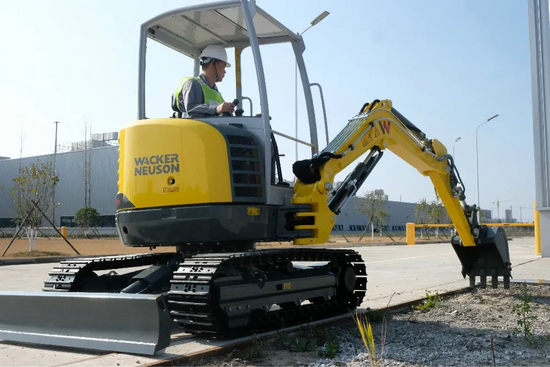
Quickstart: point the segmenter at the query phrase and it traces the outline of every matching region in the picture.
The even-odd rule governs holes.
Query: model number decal
[[[163,189],[163,193],[175,193],[179,192],[179,187],[164,187]]]
[[[260,214],[260,208],[258,207],[248,207],[247,210],[247,215],[250,216],[259,216]]]
[[[165,154],[161,155],[156,155],[146,156],[134,158],[135,165],[134,170],[134,176],[141,176],[163,174],[175,173],[179,173],[180,166],[179,162],[179,158],[178,154]]]

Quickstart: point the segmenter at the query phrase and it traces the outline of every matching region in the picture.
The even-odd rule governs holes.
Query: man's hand
[[[230,114],[234,112],[235,106],[233,103],[229,102],[224,102],[216,107],[216,113],[219,115],[225,112],[229,113]]]

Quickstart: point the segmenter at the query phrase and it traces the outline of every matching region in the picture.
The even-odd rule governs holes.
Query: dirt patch
[[[85,239],[79,238],[69,238],[70,243],[84,256],[116,255],[121,254],[160,252],[174,252],[176,247],[158,247],[154,250],[151,250],[147,247],[125,247],[117,237]],[[358,236],[332,236],[327,243],[316,246],[331,247],[340,247],[359,244],[363,245],[400,244],[404,244],[403,240],[398,237],[392,239],[388,237],[377,237],[373,240],[365,237],[360,242]],[[36,254],[49,252],[59,254],[54,256],[77,256],[76,254],[65,241],[60,238],[51,237],[50,239],[40,237],[35,241],[34,250]],[[29,243],[27,239],[23,238],[14,241],[4,258],[19,257],[37,257],[29,252]],[[278,248],[295,247],[292,242],[263,242],[257,244],[257,248],[267,249],[268,248]],[[0,238],[0,253],[4,251],[11,239],[7,238]],[[446,240],[443,238],[418,241],[418,243],[440,241]]]
[[[454,366],[493,365],[493,353],[496,366],[541,365],[550,365],[550,287],[545,285],[530,285],[523,289],[523,285],[512,284],[511,290],[497,289],[475,290],[462,294],[441,299],[441,303],[435,307],[429,307],[423,311],[410,308],[385,315],[385,321],[372,322],[377,366]],[[282,333],[276,338],[265,341],[255,340],[245,349],[232,351],[222,356],[193,361],[192,365],[219,366],[328,366],[367,366],[372,365],[351,314],[350,319],[335,326],[313,329],[306,326],[300,332],[289,335]],[[514,306],[524,307],[527,303],[530,309],[528,315],[535,317],[530,319],[530,334],[527,338],[517,329],[524,330],[518,320],[522,319],[514,310]],[[528,302],[521,301],[525,291],[532,299]],[[386,339],[382,341],[382,328],[386,328]]]
[[[70,243],[84,256],[114,255],[121,254],[161,252],[171,252],[175,251],[175,247],[159,247],[153,251],[146,247],[128,247],[123,245],[118,238],[84,239],[73,239],[69,238]],[[34,251],[43,253],[47,252],[61,254],[55,256],[64,256],[71,257],[77,255],[63,239],[57,238],[38,238],[35,242],[34,247]],[[28,257],[33,257],[32,253],[29,255],[29,243],[27,239],[23,238],[14,241],[8,251],[3,258],[22,257],[26,253]],[[2,253],[9,243],[11,239],[0,239],[0,250]]]
[[[11,253],[11,257],[17,258],[21,258],[34,257],[32,258],[41,257],[55,257],[64,256],[64,254],[57,252],[31,251],[33,252],[24,251],[26,252],[20,252],[12,254]]]

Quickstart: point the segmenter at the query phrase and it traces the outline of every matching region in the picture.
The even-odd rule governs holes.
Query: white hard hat
[[[223,61],[226,63],[227,67],[231,67],[231,65],[227,60],[227,55],[226,50],[222,47],[218,45],[209,45],[201,53],[199,58],[211,58]]]

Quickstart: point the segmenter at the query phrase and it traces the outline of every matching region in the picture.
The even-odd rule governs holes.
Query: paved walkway
[[[379,308],[417,300],[423,298],[426,292],[435,293],[442,293],[467,287],[469,283],[467,279],[463,279],[460,273],[461,266],[450,244],[440,243],[409,246],[376,246],[354,247],[366,260],[368,276],[368,287],[367,296],[361,307]],[[211,349],[248,339],[244,338],[231,341],[221,341],[198,338],[174,330],[171,346],[155,358],[111,353],[107,354],[83,352],[61,348],[53,348],[0,343],[0,365],[15,365],[56,366],[68,364],[79,366],[132,366],[154,363],[160,360]],[[510,240],[510,250],[513,267],[512,273],[515,280],[534,280],[539,279],[550,280],[550,258],[542,259],[534,254],[534,240],[531,238]],[[0,266],[0,291],[40,291],[46,275],[53,264],[24,265]]]

